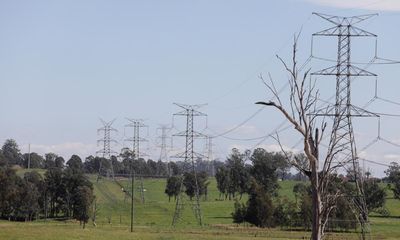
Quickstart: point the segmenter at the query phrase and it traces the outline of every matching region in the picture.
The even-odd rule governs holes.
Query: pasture
[[[31,240],[42,239],[99,239],[116,239],[120,240],[127,239],[305,239],[309,239],[309,232],[292,229],[262,229],[244,225],[239,226],[232,223],[233,200],[220,200],[215,180],[211,179],[207,200],[203,198],[201,204],[204,223],[203,227],[198,227],[188,200],[181,221],[174,229],[171,225],[175,204],[173,197],[170,202],[164,193],[165,179],[144,179],[145,195],[145,204],[141,203],[140,198],[139,183],[135,182],[134,203],[134,232],[130,234],[130,197],[125,195],[120,186],[130,188],[128,179],[118,179],[118,184],[114,181],[107,179],[101,179],[98,183],[95,176],[88,176],[93,181],[98,211],[96,222],[97,226],[93,226],[91,220],[87,225],[86,229],[82,229],[78,222],[70,220],[39,220],[27,223],[19,222],[0,221],[0,239],[27,239]],[[392,196],[390,192],[386,205],[391,215],[385,217],[375,213],[371,213],[372,239],[400,239],[400,200],[390,199]],[[292,188],[296,182],[292,181],[280,182],[279,194],[293,200]],[[328,233],[328,239],[358,239],[358,235],[354,233],[338,233]],[[243,196],[242,201],[247,201],[247,196]]]

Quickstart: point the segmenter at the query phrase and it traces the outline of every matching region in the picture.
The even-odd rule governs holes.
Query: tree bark
[[[319,189],[318,168],[315,162],[311,162],[311,172],[312,170],[311,177],[312,199],[312,234],[311,239],[314,240],[320,240],[322,237],[322,227],[321,210],[322,208],[321,197]]]

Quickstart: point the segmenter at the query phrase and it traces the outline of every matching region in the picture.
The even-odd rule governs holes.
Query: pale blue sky
[[[67,157],[76,152],[83,157],[96,151],[96,128],[100,127],[99,117],[109,120],[117,118],[115,125],[120,131],[117,140],[122,139],[125,117],[144,118],[150,127],[150,139],[154,139],[156,124],[171,122],[172,114],[180,110],[171,103],[209,103],[202,110],[209,115],[208,126],[218,133],[236,126],[259,108],[252,103],[270,96],[257,76],[261,73],[271,72],[280,84],[286,79],[279,64],[274,57],[275,53],[289,58],[292,35],[303,27],[300,44],[300,59],[305,60],[310,54],[310,41],[312,33],[330,26],[310,13],[319,12],[336,15],[352,15],[378,12],[380,16],[366,22],[362,27],[379,35],[379,56],[400,60],[400,34],[397,30],[400,22],[400,2],[392,0],[347,1],[341,0],[327,1],[321,0],[237,1],[183,1],[148,1],[35,1],[1,0],[0,5],[0,105],[2,112],[0,119],[0,141],[14,137],[25,151],[28,143],[32,143],[32,151],[43,152],[54,151]],[[264,135],[279,125],[281,119],[272,109],[266,109],[242,127],[227,136],[237,138],[251,138]],[[379,65],[368,69],[379,74],[380,94],[389,99],[400,102],[398,81],[399,65]],[[393,160],[399,160],[400,149],[379,143],[364,154],[370,159],[387,163]],[[219,138],[214,140],[216,156],[223,159],[231,147],[252,148],[260,141],[232,141]],[[373,79],[362,82],[354,82],[354,97],[361,105],[368,100],[366,96],[373,96]],[[382,131],[387,139],[400,144],[398,118],[385,118]],[[360,123],[360,130],[357,134],[361,147],[376,135],[374,121]],[[322,55],[332,57],[335,53],[335,41],[321,40],[316,46]],[[377,102],[373,110],[400,114],[400,106]],[[361,61],[367,61],[369,54],[365,49],[373,49],[371,41],[354,48],[354,54],[359,54]],[[287,139],[287,146],[292,146],[297,140],[293,131],[289,131],[282,139]],[[268,139],[260,145],[275,148],[273,139]],[[317,70],[323,63],[312,61],[310,67]],[[321,84],[325,91],[333,94],[335,90]],[[152,147],[151,154],[157,157],[157,150]],[[383,172],[373,165],[377,175]],[[177,121],[177,128],[182,128],[183,124]]]

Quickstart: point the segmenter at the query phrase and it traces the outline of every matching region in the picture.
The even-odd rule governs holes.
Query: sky
[[[32,151],[40,153],[54,152],[68,158],[74,153],[84,158],[100,149],[96,141],[102,137],[96,133],[101,126],[100,118],[109,121],[116,119],[113,126],[119,131],[113,137],[120,142],[112,147],[116,152],[128,144],[122,140],[132,133],[125,127],[128,118],[142,118],[149,127],[143,130],[142,135],[150,140],[144,146],[151,158],[157,159],[159,154],[158,124],[173,124],[171,135],[185,128],[185,119],[172,115],[182,110],[172,103],[197,104],[208,104],[200,109],[208,118],[195,118],[197,130],[208,134],[220,136],[213,139],[213,156],[223,161],[234,146],[242,150],[263,147],[271,151],[278,151],[279,147],[273,138],[262,138],[282,123],[283,119],[274,109],[261,109],[254,102],[270,99],[271,95],[258,76],[270,74],[278,86],[284,86],[287,76],[275,54],[289,60],[294,34],[300,33],[298,60],[305,63],[311,53],[311,34],[330,27],[329,23],[311,14],[315,12],[333,15],[348,16],[376,13],[380,15],[363,22],[360,27],[378,35],[378,57],[400,60],[398,24],[400,20],[400,1],[394,0],[255,0],[251,1],[225,0],[186,1],[182,0],[112,1],[95,0],[44,1],[0,0],[0,142],[10,138],[17,140],[23,152],[27,152],[29,143]],[[380,134],[382,138],[367,149],[362,149],[377,137],[378,127],[376,119],[354,120],[355,134],[360,156],[384,164],[400,160],[400,129],[397,117],[381,116]],[[378,74],[378,99],[371,104],[369,110],[383,113],[400,114],[398,88],[399,65],[394,64],[368,65],[368,70]],[[352,99],[361,107],[375,95],[375,79],[355,79],[352,88]],[[368,62],[375,52],[375,39],[357,40],[352,42],[353,61]],[[335,59],[337,39],[313,39],[313,56]],[[292,128],[281,133],[281,143],[297,152],[301,147],[295,143],[301,138]],[[334,93],[334,78],[317,80],[326,100]],[[367,168],[375,175],[382,176],[385,166],[365,162]],[[334,64],[313,59],[305,67],[315,70]],[[174,138],[171,154],[182,150],[182,139]],[[204,152],[204,141],[197,140],[196,151]]]

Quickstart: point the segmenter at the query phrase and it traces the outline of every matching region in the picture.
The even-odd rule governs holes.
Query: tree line
[[[128,174],[132,170],[143,175],[167,177],[165,192],[169,199],[176,197],[181,189],[190,198],[194,198],[197,184],[199,191],[199,195],[207,199],[208,195],[209,176],[214,173],[220,195],[218,200],[235,200],[234,209],[232,215],[234,223],[248,223],[263,227],[281,226],[302,227],[308,230],[311,226],[312,207],[310,184],[306,181],[296,184],[292,190],[295,197],[294,201],[279,195],[279,180],[292,179],[307,179],[299,173],[293,175],[290,171],[291,167],[290,158],[296,158],[297,165],[303,162],[306,170],[307,159],[304,154],[291,154],[289,157],[279,152],[269,152],[261,148],[250,151],[241,152],[237,149],[233,149],[225,162],[216,161],[210,162],[198,159],[196,166],[196,176],[193,171],[182,174],[183,162],[173,162],[167,163],[159,161],[136,159],[129,150],[122,151],[118,158],[114,156],[109,160],[103,158],[90,156],[83,161],[75,154],[65,163],[63,158],[53,153],[48,153],[43,157],[35,153],[22,155],[15,140],[8,139],[0,150],[0,186],[5,186],[0,189],[0,218],[12,220],[27,221],[39,218],[75,218],[85,224],[89,218],[94,197],[92,185],[85,175],[87,173],[99,174],[99,169],[111,170],[111,163],[115,174]],[[332,174],[333,183],[329,190],[329,194],[342,194],[332,205],[329,209],[331,218],[328,228],[335,229],[339,228],[347,230],[355,227],[356,220],[350,205],[348,196],[355,195],[354,182],[354,172],[349,171],[346,176],[342,175]],[[389,214],[384,207],[386,192],[379,183],[381,179],[372,178],[368,172],[364,188],[368,209],[383,214]],[[392,163],[385,172],[387,176],[381,180],[389,183],[388,187],[393,191],[395,198],[400,198],[400,166],[396,163]],[[26,168],[29,164],[33,168],[43,168],[47,171],[42,175],[36,172],[28,172],[20,177],[12,166],[19,165]],[[244,195],[248,198],[242,199]]]
[[[307,229],[311,229],[312,217],[312,192],[308,181],[298,182],[292,190],[296,200],[291,200],[286,197],[279,195],[279,182],[281,174],[290,168],[290,158],[295,158],[300,162],[307,163],[304,154],[292,154],[288,156],[278,152],[269,152],[259,147],[252,152],[248,151],[241,153],[238,149],[234,149],[223,164],[217,168],[216,175],[217,187],[220,193],[220,200],[235,200],[232,216],[234,223],[247,223],[262,227],[295,227]],[[348,230],[357,228],[357,217],[350,201],[357,193],[351,171],[346,176],[339,174],[331,174],[332,182],[328,194],[341,194],[336,201],[330,202],[329,213],[330,219],[327,223],[327,230]],[[364,183],[365,198],[369,210],[387,215],[387,211],[384,207],[386,196],[386,192],[383,186],[379,184],[379,179],[369,178]],[[400,169],[399,165],[394,165],[386,172],[393,179],[400,178]],[[248,201],[241,200],[245,193]],[[391,188],[396,192],[395,183]]]
[[[84,165],[79,156],[74,155],[67,161],[65,166],[62,158],[54,154],[46,154],[46,158],[42,159],[36,155],[30,159],[34,167],[46,166],[47,171],[42,175],[35,171],[25,172],[22,177],[17,175],[15,165],[22,164],[26,164],[26,158],[21,154],[17,144],[14,140],[7,140],[0,151],[0,193],[0,218],[16,221],[30,221],[41,218],[63,218],[68,219],[73,218],[79,220],[83,226],[88,222],[91,210],[91,206],[95,198],[93,191],[93,185],[84,174]]]
[[[100,174],[105,176],[111,174],[112,169],[114,175],[125,175],[130,174],[131,166],[135,173],[155,177],[166,177],[172,175],[179,175],[183,164],[183,161],[171,162],[167,163],[159,160],[155,161],[151,159],[135,158],[131,150],[124,148],[118,156],[113,155],[110,159],[91,155],[85,158],[83,162],[83,172],[90,174]],[[12,166],[14,165],[18,165],[24,168],[45,169],[56,168],[63,168],[65,164],[64,158],[54,153],[47,153],[43,156],[35,152],[29,153],[21,153],[15,140],[11,139],[7,139],[3,145],[0,152],[0,164]],[[211,176],[213,170],[220,164],[216,161],[204,161],[198,158],[196,166],[196,171],[204,171]]]

